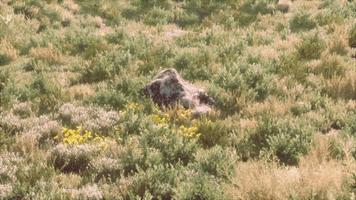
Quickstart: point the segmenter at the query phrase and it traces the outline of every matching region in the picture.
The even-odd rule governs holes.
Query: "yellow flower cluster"
[[[200,134],[198,131],[199,127],[195,126],[187,127],[183,125],[181,125],[177,130],[178,134],[180,134],[184,136],[184,137],[191,138],[197,138],[201,135]]]
[[[126,105],[125,110],[133,110],[137,111],[138,110],[142,110],[143,108],[143,106],[137,103],[130,103]]]
[[[157,114],[152,114],[148,117],[157,125],[167,125],[169,121],[167,115],[162,116]]]
[[[199,129],[199,121],[193,117],[192,110],[188,109],[180,108],[176,108],[174,109],[170,109],[163,112],[159,109],[154,109],[153,114],[151,114],[147,117],[158,127],[161,128],[166,127],[164,128],[169,128],[174,132],[188,138],[197,138],[200,136]],[[125,109],[120,113],[124,115],[133,112],[135,113],[143,110],[144,106],[136,103],[130,103],[125,106]]]
[[[162,127],[167,126],[172,127],[173,131],[184,136],[184,137],[191,138],[197,138],[200,136],[198,123],[196,119],[193,119],[192,111],[188,109],[189,110],[181,109],[177,109],[175,110],[169,111],[166,113],[159,112],[159,114],[152,114],[149,116],[152,121],[153,122],[158,126]]]
[[[66,144],[81,144],[91,142],[101,142],[105,139],[103,137],[99,136],[98,135],[87,130],[84,130],[80,127],[75,128],[77,129],[73,129],[63,128],[62,132],[63,134],[62,142]]]

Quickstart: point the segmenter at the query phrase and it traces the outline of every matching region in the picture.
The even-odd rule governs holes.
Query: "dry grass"
[[[326,90],[332,97],[337,98],[352,99],[356,100],[356,72],[350,72],[345,74],[345,77],[334,77],[326,82]]]
[[[0,54],[7,57],[7,58],[10,61],[16,60],[18,57],[19,52],[18,51],[12,44],[8,39],[4,38],[5,39],[1,39],[0,44]]]
[[[351,191],[345,194],[344,187],[352,181],[352,174],[356,169],[356,162],[350,159],[343,162],[331,159],[329,153],[329,144],[332,139],[338,139],[333,136],[317,135],[315,144],[310,153],[302,158],[299,167],[284,167],[272,162],[256,161],[252,161],[244,163],[238,163],[236,170],[236,176],[234,180],[235,186],[231,187],[227,190],[232,199],[256,199],[273,200],[293,198],[300,199],[335,199],[344,195],[349,196],[350,200],[355,198]]]
[[[50,64],[57,64],[62,65],[60,64],[65,64],[65,59],[63,55],[56,49],[54,48],[52,44],[49,44],[48,47],[37,47],[30,50],[30,56],[31,56],[36,59],[39,60],[47,61]]]

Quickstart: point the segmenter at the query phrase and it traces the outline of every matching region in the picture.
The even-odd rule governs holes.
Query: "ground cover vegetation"
[[[355,199],[356,189],[356,1],[336,0],[280,1],[274,0],[42,0],[0,0],[0,199],[204,199],[208,200],[243,199]],[[205,89],[215,102],[214,111],[206,116],[195,118],[190,111],[178,106],[162,110],[140,91],[161,69],[174,68],[188,81]]]

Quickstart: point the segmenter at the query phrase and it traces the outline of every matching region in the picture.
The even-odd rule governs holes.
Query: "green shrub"
[[[229,71],[225,70],[221,72],[214,75],[214,83],[222,88],[227,91],[236,92],[241,92],[243,85],[243,78],[240,72],[236,70],[235,71],[233,70]]]
[[[315,19],[317,23],[321,26],[329,25],[335,23],[340,23],[342,22],[344,17],[342,13],[340,11],[341,9],[336,6],[335,5],[336,9],[327,9],[323,10],[319,13],[316,15]]]
[[[148,169],[147,168],[145,161],[146,155],[147,155],[143,146],[140,146],[140,142],[139,137],[135,136],[129,136],[125,141],[125,145],[123,148],[121,157],[119,157],[120,161],[120,163],[122,163],[123,172],[126,174],[133,174],[137,172],[138,168]]]
[[[179,53],[174,60],[174,65],[177,70],[182,71],[183,75],[184,78],[190,80],[205,80],[209,79],[212,75],[211,65],[213,65],[214,61],[214,59],[216,56],[215,52],[208,50],[201,50],[203,51],[193,52],[187,52]]]
[[[284,76],[290,76],[295,79],[299,81],[304,81],[308,73],[308,68],[305,63],[302,62],[295,53],[290,53],[288,54],[282,54],[279,61],[276,65],[276,72]]]
[[[202,19],[210,15],[214,12],[225,9],[230,6],[236,6],[237,1],[233,0],[224,0],[220,1],[212,0],[188,0],[186,3],[186,8],[188,12],[193,12],[197,13],[200,18],[201,19]]]
[[[96,92],[95,96],[89,97],[89,98],[85,100],[88,104],[93,103],[99,106],[106,106],[110,107],[114,109],[119,109],[117,110],[123,109],[125,105],[129,103],[130,100],[128,98],[125,94],[115,90],[116,89],[111,88],[104,90],[102,90],[102,89]]]
[[[228,199],[225,195],[223,189],[216,180],[212,177],[206,174],[197,172],[190,172],[188,171],[186,176],[186,180],[185,181],[180,183],[174,191],[175,191],[174,199],[189,200],[193,199],[216,200],[221,200]]]
[[[303,11],[299,11],[299,12],[295,14],[289,22],[290,28],[292,32],[297,32],[309,30],[314,29],[316,26],[317,25],[313,18],[312,18],[310,13]]]
[[[258,15],[273,14],[274,10],[273,6],[269,6],[276,3],[276,1],[274,0],[248,0],[246,1],[241,1],[244,3],[239,7],[238,11],[239,11],[237,18],[239,22],[240,25],[245,26],[246,26],[257,20]]]
[[[235,162],[237,159],[234,151],[233,151],[229,149],[223,149],[222,147],[218,146],[214,146],[213,148],[206,150],[201,149],[196,152],[195,157],[196,163],[195,165],[196,169],[220,179],[225,180],[230,180],[234,174],[234,170]]]
[[[160,128],[156,129],[154,128],[143,135],[142,139],[142,143],[159,150],[162,155],[162,162],[169,164],[175,164],[180,163],[185,165],[194,160],[194,153],[197,149],[199,147],[194,140],[187,139],[171,130],[167,128]]]
[[[124,42],[128,37],[127,33],[125,32],[126,31],[120,28],[116,28],[118,29],[115,29],[113,33],[110,33],[105,36],[107,41],[110,43],[116,44],[120,44]]]
[[[199,128],[198,132],[202,134],[201,135],[199,139],[201,143],[205,146],[210,147],[217,145],[226,146],[229,144],[231,135],[233,132],[233,128],[226,125],[223,120],[218,121],[214,121],[214,122],[208,119],[204,118],[199,122]]]
[[[297,48],[298,56],[302,59],[310,60],[313,59],[319,59],[322,53],[326,48],[326,42],[322,39],[318,33],[312,33],[314,34],[309,34],[303,37],[301,42],[298,44],[296,48]]]
[[[356,48],[356,24],[354,24],[350,30],[349,33],[348,44],[349,42],[350,47],[355,48]]]
[[[156,8],[169,9],[172,5],[172,0],[150,0],[152,1],[144,0],[135,0],[133,4],[137,6],[141,9],[149,9]]]
[[[264,115],[260,121],[256,131],[247,138],[248,139],[244,141],[239,145],[243,145],[237,151],[243,154],[243,158],[253,158],[261,156],[276,157],[281,163],[289,165],[298,165],[299,156],[307,153],[312,140],[311,130],[300,122],[292,122],[288,120],[283,120],[274,118],[268,115]]]
[[[11,61],[12,60],[11,57],[10,57],[7,55],[1,52],[0,53],[0,66],[9,64]]]
[[[57,109],[57,106],[66,99],[66,96],[64,96],[61,90],[61,88],[49,81],[47,77],[46,79],[43,74],[40,74],[35,76],[35,78],[32,83],[29,87],[34,93],[32,98],[34,98],[34,99],[37,104],[38,108],[38,112],[41,114],[45,113],[52,112]]]
[[[299,116],[310,111],[312,106],[310,104],[302,103],[298,103],[294,105],[293,105],[290,110],[291,110],[292,114],[296,115],[294,116]]]
[[[350,113],[350,114],[346,122],[346,127],[345,125],[344,131],[348,134],[353,135],[351,136],[356,136],[356,113],[354,112],[355,113]]]
[[[156,8],[151,9],[147,15],[145,17],[144,21],[146,24],[153,25],[162,25],[167,24],[173,21],[173,16],[171,12],[160,8]]]
[[[227,91],[220,87],[214,85],[210,85],[207,90],[209,95],[213,98],[215,102],[215,106],[222,112],[223,116],[230,115],[231,115],[242,110],[244,103],[240,101],[239,97],[240,97],[239,93]]]
[[[89,59],[95,57],[98,53],[108,49],[106,42],[103,38],[104,37],[98,37],[89,32],[91,31],[89,30],[84,30],[80,31],[76,31],[68,32],[65,36],[62,42],[60,47],[64,52],[68,52],[72,55],[80,55],[84,57],[85,59]]]
[[[89,83],[101,81],[115,77],[117,75],[130,64],[131,59],[131,55],[129,52],[119,51],[113,51],[103,54],[101,54],[95,57],[90,63],[86,65],[81,74],[81,80],[84,82]]]
[[[174,194],[174,188],[179,182],[181,174],[181,170],[179,166],[171,166],[159,165],[148,169],[149,170],[140,170],[132,177],[131,184],[129,185],[126,199],[142,198],[148,195],[154,198],[161,199],[172,199]]]
[[[1,105],[5,108],[11,107],[12,103],[16,101],[24,102],[27,101],[33,100],[36,94],[34,90],[30,87],[16,84],[13,79],[8,79],[5,86],[2,90],[1,92],[0,101]]]
[[[270,85],[270,81],[264,76],[265,72],[262,71],[262,67],[257,65],[246,66],[246,70],[242,67],[241,67],[244,79],[245,84],[247,88],[245,89],[247,90],[253,94],[253,98],[258,101],[262,101],[262,100],[266,99],[269,94]]]
[[[174,22],[180,26],[185,27],[193,25],[198,23],[200,20],[199,16],[194,13],[183,11],[185,10],[174,10]]]

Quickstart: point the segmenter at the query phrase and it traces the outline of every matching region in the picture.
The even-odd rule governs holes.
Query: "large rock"
[[[212,106],[214,102],[213,99],[208,96],[204,90],[198,88],[184,80],[181,77],[175,69],[167,69],[160,72],[150,83],[145,86],[144,91],[145,94],[150,96],[156,104],[165,107],[175,105],[179,103],[185,108],[192,109],[195,115],[199,115],[207,113],[212,110]]]

